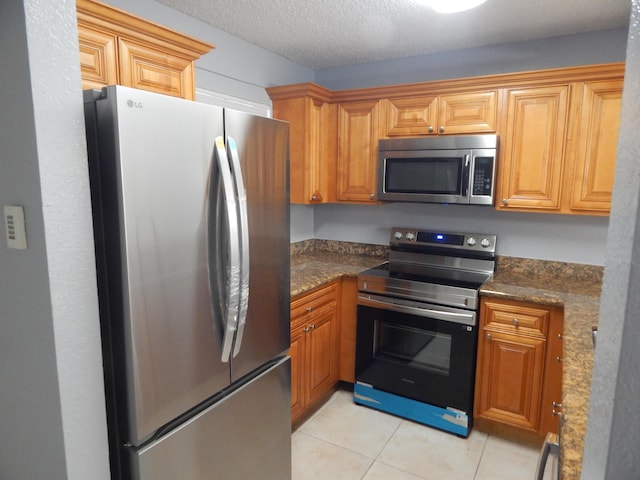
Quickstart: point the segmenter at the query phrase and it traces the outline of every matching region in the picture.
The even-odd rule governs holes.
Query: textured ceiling
[[[624,27],[628,27],[631,1],[627,0],[490,0],[473,10],[447,15],[438,14],[427,7],[418,5],[411,0],[157,0],[162,3],[208,23],[222,30],[314,70],[467,48]]]

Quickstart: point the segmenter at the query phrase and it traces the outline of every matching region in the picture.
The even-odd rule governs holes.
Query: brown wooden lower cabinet
[[[542,439],[549,432],[557,433],[559,414],[561,410],[562,348],[563,317],[561,308],[557,307],[483,297],[481,302],[474,412],[477,428],[520,437],[528,435],[533,439]]]
[[[339,379],[344,382],[355,383],[355,360],[357,320],[357,311],[358,281],[356,276],[344,276],[342,279],[340,303],[340,358]]]
[[[289,354],[291,358],[291,390],[292,422],[296,421],[307,411],[314,406],[330,392],[338,382],[339,356],[339,320],[338,307],[340,295],[339,284],[337,280],[293,299],[291,303],[291,340]]]

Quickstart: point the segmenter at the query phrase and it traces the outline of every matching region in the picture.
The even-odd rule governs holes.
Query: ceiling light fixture
[[[453,13],[471,9],[480,5],[487,0],[420,0],[417,2],[428,6],[440,13]]]

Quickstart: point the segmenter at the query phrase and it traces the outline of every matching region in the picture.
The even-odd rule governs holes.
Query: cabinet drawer
[[[490,329],[499,330],[515,334],[519,333],[522,334],[546,337],[549,328],[550,310],[543,308],[527,307],[520,304],[510,304],[503,301],[499,303],[494,303],[487,301],[483,305],[484,312],[485,326]]]
[[[291,302],[291,329],[295,328],[300,324],[312,320],[325,313],[332,310],[336,310],[337,306],[337,283],[332,283],[328,285],[297,298]]]

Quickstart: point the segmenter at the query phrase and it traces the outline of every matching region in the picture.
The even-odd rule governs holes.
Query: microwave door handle
[[[470,169],[470,155],[468,154],[464,156],[465,160],[464,161],[463,175],[462,184],[462,197],[469,197]]]

